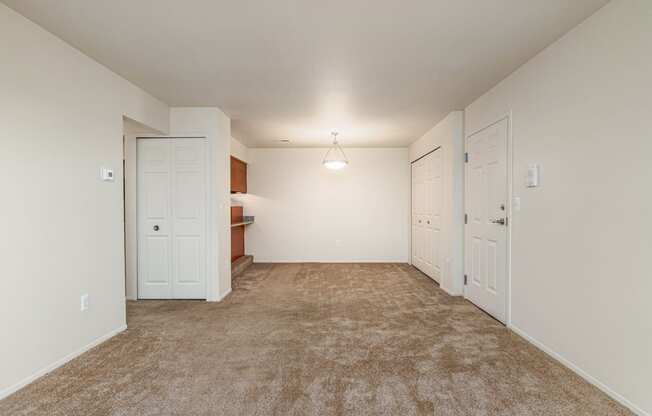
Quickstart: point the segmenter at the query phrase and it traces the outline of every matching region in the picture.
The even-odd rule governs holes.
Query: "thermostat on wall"
[[[114,173],[113,169],[102,167],[101,170],[101,178],[103,181],[112,182],[114,181]]]

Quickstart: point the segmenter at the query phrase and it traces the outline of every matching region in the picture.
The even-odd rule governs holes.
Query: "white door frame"
[[[513,221],[512,217],[513,199],[513,158],[512,113],[511,111],[506,114],[481,128],[469,133],[465,133],[464,140],[465,155],[468,150],[468,139],[476,134],[485,130],[504,120],[507,120],[506,166],[507,168],[507,191],[506,216],[508,225],[506,232],[506,287],[505,300],[506,310],[505,323],[507,327],[511,327],[512,291],[511,279],[512,271],[512,235]],[[464,272],[465,278],[470,274],[467,269],[466,252],[466,247],[468,228],[465,223],[464,232],[464,252],[463,256]],[[468,189],[469,165],[465,162],[464,175],[465,173],[464,186],[464,205],[466,213],[466,198]],[[466,284],[463,289],[465,299],[468,299]]]
[[[206,256],[205,260],[206,264],[205,295],[204,300],[209,300],[212,286],[211,278],[214,274],[212,268],[211,255],[214,251],[214,243],[211,237],[213,225],[210,219],[213,214],[211,201],[215,198],[211,178],[211,174],[213,166],[212,158],[210,156],[212,150],[210,140],[204,135],[196,135],[192,136],[180,135],[169,136],[159,135],[134,135],[135,141],[149,139],[203,139],[205,146],[205,167],[206,198],[205,202],[206,216],[206,234],[205,238],[206,250]],[[135,200],[136,212],[138,212],[138,200],[137,175],[134,179],[136,185]],[[135,172],[138,172],[138,156],[137,153],[133,155],[132,160],[135,166]],[[135,222],[135,235],[138,236],[139,226],[138,215]],[[138,268],[136,268],[136,283],[139,281]],[[136,261],[138,261],[138,244],[136,244]],[[138,284],[136,284],[136,299],[139,299],[138,293]]]

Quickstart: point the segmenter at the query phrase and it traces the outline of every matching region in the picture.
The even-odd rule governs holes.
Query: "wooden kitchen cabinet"
[[[241,257],[245,255],[245,227],[243,224],[242,226],[232,227],[231,230],[231,262],[233,262]]]
[[[244,162],[232,156],[231,157],[231,193],[247,193],[247,164]]]
[[[231,261],[233,262],[245,254],[245,225],[235,226],[232,225],[243,222],[243,207],[239,207],[231,207],[231,222],[232,226],[231,231]]]

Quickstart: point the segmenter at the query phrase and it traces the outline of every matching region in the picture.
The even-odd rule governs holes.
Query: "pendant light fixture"
[[[338,170],[343,168],[348,165],[348,160],[343,150],[339,144],[337,140],[338,132],[332,132],[333,139],[333,143],[327,152],[322,162],[324,166],[330,169],[334,170]]]

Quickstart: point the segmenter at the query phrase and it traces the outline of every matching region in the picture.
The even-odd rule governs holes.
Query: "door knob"
[[[506,223],[505,219],[503,218],[499,218],[501,219],[492,220],[491,222],[495,224],[505,225]]]
[[[153,228],[154,231],[158,231],[159,230],[159,226],[158,225],[154,225]]]

